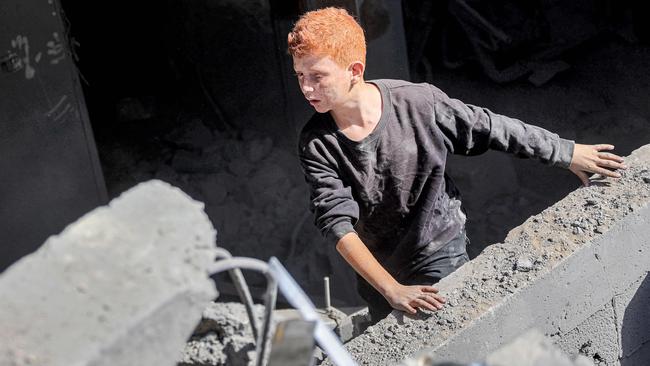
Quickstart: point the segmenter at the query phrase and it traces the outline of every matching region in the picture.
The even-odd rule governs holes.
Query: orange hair
[[[366,54],[366,46],[364,32],[360,25],[345,9],[331,7],[306,12],[296,23],[288,36],[288,51],[293,58],[307,55],[330,56],[339,66],[346,67],[354,61],[360,61],[365,64]]]

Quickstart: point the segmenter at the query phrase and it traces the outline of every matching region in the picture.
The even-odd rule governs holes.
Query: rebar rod
[[[240,299],[244,303],[252,329],[253,336],[257,340],[259,335],[258,331],[259,329],[254,311],[254,303],[249,288],[241,271],[238,267],[228,271],[229,275],[233,282]],[[223,248],[217,248],[217,258],[225,259],[228,258],[232,258],[231,252]]]
[[[266,362],[266,346],[270,335],[272,315],[275,305],[277,297],[277,281],[269,269],[268,264],[258,259],[238,257],[232,257],[225,259],[219,260],[212,265],[211,270],[213,274],[238,268],[248,270],[253,270],[261,273],[267,278],[267,288],[265,294],[265,312],[262,330],[257,339],[256,350],[257,355],[256,366],[264,366]]]

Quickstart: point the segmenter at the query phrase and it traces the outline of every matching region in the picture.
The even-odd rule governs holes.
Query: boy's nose
[[[302,87],[303,94],[304,93],[311,92],[315,89],[312,86],[305,83],[303,83],[301,87]]]

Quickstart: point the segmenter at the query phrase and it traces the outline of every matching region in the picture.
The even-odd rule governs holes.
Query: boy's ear
[[[356,62],[351,63],[348,69],[351,73],[352,77],[352,81],[353,83],[357,83],[363,80],[363,76],[365,68],[365,66],[362,62],[358,61],[354,61]]]

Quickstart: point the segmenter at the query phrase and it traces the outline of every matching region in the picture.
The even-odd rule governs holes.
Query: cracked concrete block
[[[605,303],[610,302],[614,292],[607,286],[607,276],[602,266],[593,253],[593,248],[587,245],[574,253],[554,268],[542,271],[535,280],[514,294],[505,296],[502,300],[483,313],[472,324],[435,347],[435,354],[438,359],[451,359],[462,362],[469,362],[479,359],[499,346],[514,339],[524,329],[535,327],[548,334],[559,332],[567,332],[575,328],[603,307]],[[613,327],[613,318],[610,325]]]
[[[596,240],[595,247],[595,253],[607,274],[608,281],[614,293],[621,293],[627,289],[630,278],[636,278],[650,270],[650,207],[645,207],[638,210],[636,214],[621,222],[621,224],[606,233]]]
[[[604,362],[608,365],[614,365],[618,362],[619,354],[619,343],[617,334],[615,314],[611,301],[603,305],[602,309],[596,312],[591,316],[573,329],[565,333],[556,335],[553,339],[559,347],[569,354],[582,354],[597,362]]]
[[[542,325],[541,329],[548,333],[565,332],[574,328],[603,306],[603,304],[610,300],[613,294],[608,285],[607,275],[594,254],[594,250],[588,243],[579,251],[574,252],[562,264],[550,270],[529,287],[523,289],[518,297],[523,302],[519,309],[533,314],[534,322]]]
[[[160,181],[149,181],[132,188],[105,206],[95,209],[67,227],[61,234],[50,237],[37,251],[17,262],[0,275],[0,349],[0,364],[5,365],[166,365],[174,366],[184,344],[201,317],[202,310],[217,294],[214,284],[208,277],[208,269],[215,257],[215,231],[203,210],[203,205],[191,199],[180,190]]]

